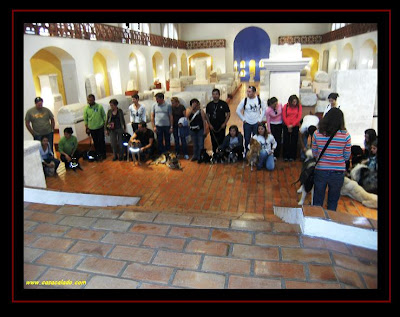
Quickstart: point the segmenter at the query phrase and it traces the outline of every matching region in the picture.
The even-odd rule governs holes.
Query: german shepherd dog
[[[261,149],[261,145],[256,139],[252,138],[250,140],[250,148],[246,155],[247,163],[248,161],[248,166],[251,166],[251,171],[253,171],[253,166],[255,166],[257,164],[259,156]]]
[[[181,170],[183,169],[175,153],[174,153],[167,151],[162,154],[155,160],[151,163],[151,165],[153,164],[157,165],[160,164],[164,164],[170,168],[171,169],[176,169]]]

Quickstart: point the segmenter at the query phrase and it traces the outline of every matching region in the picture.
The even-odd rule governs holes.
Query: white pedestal
[[[300,83],[300,73],[309,62],[310,62],[311,58],[302,58],[301,45],[297,43],[293,45],[271,45],[270,55],[270,59],[262,59],[266,71],[270,71],[269,86],[269,97],[275,97],[283,104],[287,103],[289,97],[294,94],[299,95]],[[264,79],[266,83],[269,81]]]
[[[270,76],[270,84],[269,95],[272,97],[276,97],[280,103],[284,104],[288,102],[288,98],[292,95],[299,95],[300,72],[275,72],[271,71]]]
[[[24,186],[41,188],[45,188],[47,187],[44,174],[40,156],[39,147],[41,146],[39,141],[24,141]]]

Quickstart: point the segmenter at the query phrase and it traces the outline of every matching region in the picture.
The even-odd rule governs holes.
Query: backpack
[[[258,106],[261,107],[261,100],[259,96],[260,95],[257,95],[258,101]],[[247,96],[244,101],[244,105],[243,108],[245,111],[246,107],[247,101]]]

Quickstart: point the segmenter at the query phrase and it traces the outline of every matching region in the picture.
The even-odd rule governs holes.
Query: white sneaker
[[[184,159],[188,160],[189,158],[189,156],[188,155],[184,155]]]

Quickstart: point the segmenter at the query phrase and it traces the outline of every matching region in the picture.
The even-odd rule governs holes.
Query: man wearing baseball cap
[[[41,140],[42,136],[46,136],[48,137],[50,149],[53,149],[53,142],[55,123],[54,116],[52,112],[47,108],[43,106],[43,98],[39,97],[34,98],[35,106],[28,110],[25,116],[25,123],[26,127],[31,134],[35,140]]]

